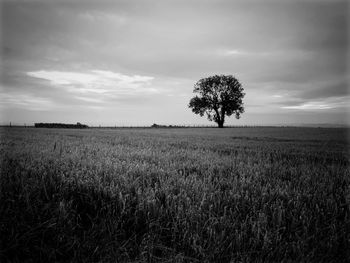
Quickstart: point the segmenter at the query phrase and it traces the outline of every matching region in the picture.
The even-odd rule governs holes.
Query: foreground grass
[[[34,129],[3,129],[1,140],[0,221],[0,261],[22,261],[137,262],[279,262],[283,261],[312,262],[345,262],[350,259],[350,187],[348,146],[346,140],[346,129],[260,128],[233,129],[77,130]]]

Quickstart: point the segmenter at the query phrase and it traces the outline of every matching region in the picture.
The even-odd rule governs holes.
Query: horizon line
[[[342,124],[320,123],[294,123],[290,124],[255,124],[233,125],[231,124],[223,126],[226,128],[238,128],[271,127],[295,127],[318,128],[350,128],[350,124]],[[217,128],[217,125],[213,124],[157,124],[155,123],[150,125],[98,125],[88,125],[87,129],[90,128],[110,128],[108,129],[117,128],[151,128],[155,129],[160,128]],[[35,128],[35,123],[30,124],[22,123],[23,124],[8,122],[10,123],[0,123],[0,127],[14,127],[21,128],[19,127],[26,128]],[[69,123],[47,122],[47,124],[71,124],[75,125],[78,123]],[[86,123],[80,123],[84,125]],[[156,126],[152,125],[156,124]]]

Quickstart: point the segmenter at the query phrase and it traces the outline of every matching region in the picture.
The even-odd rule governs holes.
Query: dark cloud
[[[333,82],[323,83],[317,87],[313,87],[302,92],[301,91],[300,97],[304,98],[305,99],[318,99],[334,97],[344,97],[348,95],[349,93],[348,87],[348,83],[344,80],[342,81],[335,81]]]

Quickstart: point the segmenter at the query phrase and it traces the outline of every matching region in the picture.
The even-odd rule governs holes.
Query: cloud
[[[226,48],[228,49],[218,49],[217,53],[222,56],[229,56],[227,57],[234,56],[251,56],[255,59],[259,59],[268,57],[289,56],[293,57],[298,56],[303,56],[307,55],[303,52],[297,51],[290,51],[286,54],[284,50],[275,50],[271,51],[263,50],[259,51],[253,50],[235,49],[232,49]]]
[[[341,97],[329,98],[323,100],[304,102],[296,105],[284,106],[280,107],[283,109],[294,110],[306,111],[311,110],[324,110],[337,109],[347,107],[349,107],[350,96],[345,96],[345,97]]]
[[[300,92],[299,96],[306,99],[313,99],[320,98],[320,99],[324,98],[337,97],[346,96],[349,92],[348,87],[348,83],[346,79],[330,79],[332,80],[327,80],[322,82],[314,83],[309,84],[309,86],[305,88]]]
[[[106,21],[106,20],[115,24],[120,25],[125,25],[127,21],[127,17],[122,15],[109,13],[93,10],[86,10],[78,13],[78,17],[89,22],[94,23],[102,23]]]
[[[305,103],[300,105],[290,106],[284,106],[280,108],[284,109],[288,109],[303,110],[321,110],[330,109],[333,107],[327,104],[323,104],[316,102],[311,102],[309,103]]]
[[[124,95],[156,93],[159,91],[153,87],[150,87],[151,81],[155,78],[153,77],[136,75],[127,75],[110,71],[98,70],[92,70],[84,73],[78,72],[52,71],[43,70],[38,71],[27,72],[27,75],[34,78],[43,79],[49,81],[53,86],[65,89],[67,92],[85,94],[85,96],[102,94],[109,95]],[[76,98],[86,101],[98,101],[95,97],[91,98],[76,96]]]
[[[57,109],[57,105],[51,99],[47,98],[39,97],[28,94],[17,94],[1,93],[0,96],[0,105],[5,108],[13,108],[11,107],[19,108],[32,111],[45,111],[50,110]]]
[[[249,55],[254,55],[254,53],[253,52],[249,52],[237,49],[219,49],[217,53],[222,56],[232,56]]]
[[[128,83],[145,82],[145,83],[150,81],[154,79],[154,77],[145,76],[135,75],[132,76],[124,75],[120,73],[115,73],[110,71],[96,70],[92,70],[93,73],[95,73],[100,76],[107,78],[118,80],[123,82]]]
[[[103,99],[99,98],[86,97],[80,96],[76,96],[75,98],[82,101],[90,103],[104,103],[105,101]]]
[[[89,84],[95,81],[96,81],[97,77],[95,75],[91,74],[78,73],[72,72],[68,72],[50,71],[40,70],[42,71],[27,72],[27,75],[32,77],[44,79],[49,80],[54,85],[69,85],[78,83],[81,84]]]

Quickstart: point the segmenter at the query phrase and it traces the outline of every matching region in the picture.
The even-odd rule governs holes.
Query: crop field
[[[304,128],[272,128],[240,128],[126,129],[83,129],[1,128],[0,233],[0,262],[6,262],[239,262],[350,262],[350,186],[348,129]]]

